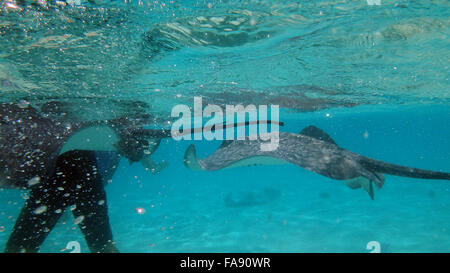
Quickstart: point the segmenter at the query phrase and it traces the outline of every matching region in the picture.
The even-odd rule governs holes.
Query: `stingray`
[[[279,132],[279,147],[273,151],[263,151],[259,148],[263,140],[248,140],[225,140],[219,148],[211,155],[203,159],[199,159],[196,155],[195,145],[190,145],[185,153],[184,162],[189,169],[196,170],[206,170],[210,171],[242,166],[281,164],[291,163],[324,176],[338,180],[343,180],[351,189],[364,188],[373,200],[374,194],[373,183],[380,190],[385,182],[384,174],[413,178],[450,180],[450,173],[432,171],[397,165],[369,158],[339,147],[329,135],[317,127],[309,126],[304,129],[298,134],[283,132]]]

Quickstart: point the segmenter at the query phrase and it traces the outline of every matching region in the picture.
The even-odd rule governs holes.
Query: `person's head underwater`
[[[141,161],[144,157],[152,154],[157,148],[161,142],[161,138],[149,139],[143,135],[139,134],[139,131],[133,131],[122,135],[116,145],[116,147],[119,153],[130,161],[130,164]]]

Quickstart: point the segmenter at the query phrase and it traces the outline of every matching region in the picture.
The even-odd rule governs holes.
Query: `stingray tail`
[[[414,178],[429,179],[450,180],[450,173],[427,170],[414,168],[392,164],[372,159],[363,157],[359,163],[372,172],[383,173],[398,176]]]
[[[277,122],[269,120],[265,121],[247,121],[245,122],[228,124],[225,122],[218,124],[214,124],[208,127],[204,127],[190,128],[190,130],[179,133],[178,136],[186,135],[190,134],[193,135],[197,133],[201,133],[205,130],[210,131],[216,130],[216,127],[220,126],[223,129],[229,128],[233,127],[236,128],[240,126],[248,126],[255,123],[258,124],[264,123],[268,124],[272,124],[276,123],[280,126],[284,126],[284,122]],[[172,133],[170,129],[149,129],[139,128],[134,130],[134,134],[142,135],[148,138],[168,138],[172,137]]]

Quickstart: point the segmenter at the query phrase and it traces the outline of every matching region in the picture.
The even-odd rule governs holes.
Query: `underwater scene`
[[[319,0],[315,1],[227,0],[1,0],[0,9],[0,252],[82,253],[101,252],[150,253],[358,253],[450,252],[450,2],[443,0]]]

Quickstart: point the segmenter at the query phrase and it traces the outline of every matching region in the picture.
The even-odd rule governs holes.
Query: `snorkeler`
[[[162,130],[145,130],[140,127],[149,121],[145,118],[120,118],[113,121],[74,122],[70,123],[58,121],[44,116],[30,105],[24,106],[8,103],[0,105],[0,150],[0,188],[30,189],[30,196],[20,214],[6,247],[6,252],[36,252],[66,208],[70,206],[88,243],[90,250],[94,252],[110,252],[117,251],[113,243],[107,212],[107,206],[104,185],[113,175],[121,157],[126,157],[131,162],[141,162],[146,169],[156,172],[165,167],[165,162],[158,164],[151,161],[150,156],[158,147],[162,138],[170,136],[170,132]]]

